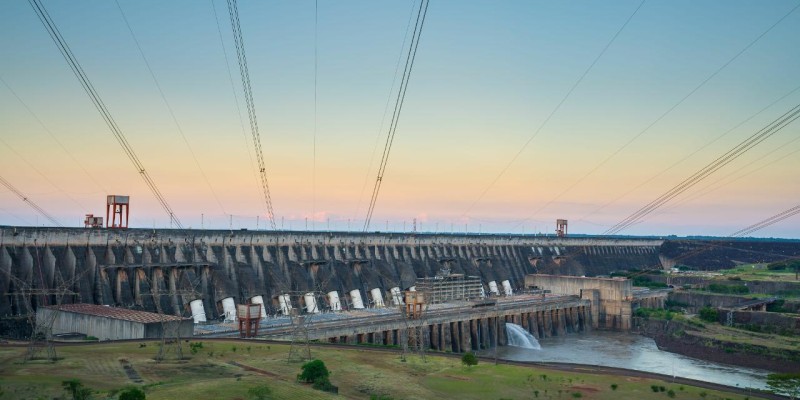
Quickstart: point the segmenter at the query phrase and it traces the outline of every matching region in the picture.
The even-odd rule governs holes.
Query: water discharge
[[[521,326],[511,323],[506,323],[508,345],[528,349],[541,350],[541,346],[535,337],[534,337]]]

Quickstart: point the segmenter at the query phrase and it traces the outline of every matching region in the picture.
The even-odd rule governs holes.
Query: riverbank
[[[799,339],[769,334],[762,334],[721,326],[717,324],[690,323],[674,320],[634,318],[634,331],[655,341],[659,349],[704,360],[745,367],[761,369],[773,372],[800,372],[800,360]]]

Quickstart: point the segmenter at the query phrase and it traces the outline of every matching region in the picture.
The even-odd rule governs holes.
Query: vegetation
[[[299,381],[308,383],[312,383],[321,378],[329,378],[330,373],[323,361],[317,359],[306,363],[301,367],[302,371],[297,377]]]
[[[677,318],[680,319],[683,313],[662,309],[639,308],[634,312],[634,316],[639,317],[646,319],[650,319],[651,318],[655,319],[672,320]]]
[[[190,344],[190,352],[194,355],[198,353],[202,348],[203,350],[203,343],[201,342],[193,342],[191,343]]]
[[[478,360],[474,353],[470,352],[466,352],[462,357],[461,360],[463,365],[470,367],[478,364]]]
[[[719,318],[718,313],[718,309],[707,306],[699,310],[698,314],[701,319],[707,322],[717,322]]]
[[[708,291],[715,293],[724,294],[749,294],[749,289],[745,284],[737,285],[719,284],[713,283],[708,285]]]
[[[62,386],[65,391],[71,396],[72,400],[86,400],[90,399],[92,393],[91,389],[87,388],[77,379],[70,379],[62,382]]]
[[[146,400],[146,395],[144,391],[139,388],[135,387],[131,387],[124,390],[120,393],[118,400]]]
[[[268,400],[272,398],[272,390],[266,385],[261,385],[250,388],[247,393],[250,399],[255,400]]]
[[[0,385],[5,393],[0,399],[72,399],[71,395],[62,389],[62,380],[75,379],[91,390],[93,399],[117,399],[122,389],[128,387],[130,380],[120,369],[120,359],[125,359],[145,382],[137,387],[145,391],[147,400],[187,399],[198,400],[235,399],[258,400],[252,388],[267,384],[269,391],[263,392],[266,399],[289,399],[329,400],[340,399],[422,399],[497,400],[501,398],[514,399],[569,399],[573,392],[594,400],[640,399],[645,400],[668,400],[666,392],[651,393],[650,385],[664,386],[677,392],[676,399],[698,399],[701,391],[709,392],[707,399],[743,399],[743,396],[684,385],[684,391],[679,391],[678,386],[656,379],[621,376],[598,375],[586,370],[575,372],[552,370],[537,366],[516,366],[483,362],[465,369],[459,357],[442,357],[429,352],[424,360],[411,354],[404,363],[400,361],[399,352],[376,352],[360,347],[352,351],[321,347],[312,349],[313,358],[322,360],[338,388],[339,396],[314,389],[311,384],[301,383],[296,380],[302,364],[286,363],[289,345],[267,345],[254,341],[246,343],[220,340],[203,340],[204,349],[195,355],[178,363],[154,363],[153,358],[158,346],[151,342],[145,347],[140,347],[140,342],[104,342],[58,347],[60,361],[21,363],[27,350],[24,346],[0,346]],[[230,349],[234,344],[240,348],[235,354]],[[618,384],[616,391],[609,386],[614,381]]]
[[[793,400],[797,398],[800,393],[800,373],[784,373],[780,374],[770,374],[767,378],[767,384],[774,392],[788,396]]]
[[[315,389],[334,393],[338,392],[338,387],[334,386],[329,380],[330,373],[323,361],[317,359],[306,363],[302,367],[302,372],[297,376],[298,381],[309,383],[312,383],[312,387]]]

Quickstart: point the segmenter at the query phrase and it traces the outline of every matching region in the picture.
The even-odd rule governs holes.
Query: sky
[[[793,1],[463,1],[431,0],[370,230],[416,231],[465,232],[554,233],[556,218],[568,219],[570,233],[601,234],[764,127],[800,103],[800,3]],[[136,154],[185,228],[268,228],[226,1],[42,1]],[[239,14],[276,224],[279,229],[362,230],[402,71],[410,19],[419,3],[410,1],[240,1]],[[0,1],[0,176],[65,226],[82,226],[84,214],[104,215],[106,194],[130,195],[130,227],[170,227],[170,221],[81,87],[27,1]],[[799,204],[800,195],[800,122],[794,122],[621,233],[637,235],[727,235]],[[53,225],[7,188],[0,186],[0,225]],[[800,217],[793,217],[757,232],[755,236],[800,238]]]

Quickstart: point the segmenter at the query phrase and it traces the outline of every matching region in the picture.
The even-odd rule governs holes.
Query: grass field
[[[578,399],[742,399],[742,396],[649,379],[568,372],[494,364],[482,362],[473,367],[463,367],[458,359],[428,355],[425,362],[415,354],[403,362],[397,353],[376,352],[365,349],[342,350],[330,348],[312,348],[313,357],[323,360],[331,372],[330,381],[339,388],[339,396],[318,391],[295,381],[302,364],[287,362],[288,347],[283,345],[269,345],[257,342],[208,341],[194,354],[190,353],[188,344],[183,347],[188,360],[156,363],[153,359],[158,346],[154,343],[106,343],[58,348],[59,361],[55,363],[36,361],[24,363],[23,356],[26,349],[22,347],[0,347],[0,399],[51,399],[64,395],[60,382],[69,379],[79,379],[85,386],[94,390],[93,399],[115,398],[115,392],[126,386],[137,385],[145,390],[148,399],[248,399],[248,389],[264,384],[270,388],[274,399],[332,399],[337,398],[360,399]],[[144,382],[136,385],[123,368],[124,363],[131,366]],[[250,371],[231,364],[233,362],[260,370]]]

